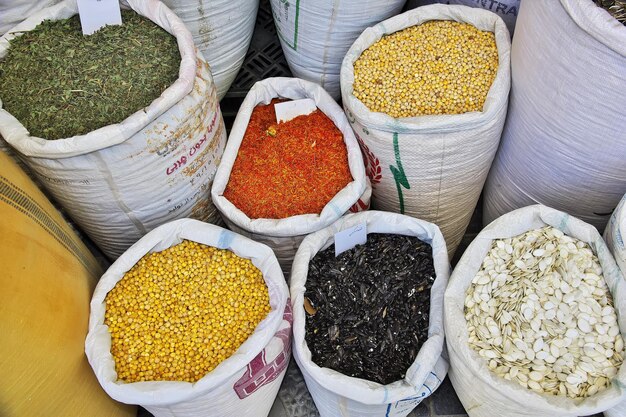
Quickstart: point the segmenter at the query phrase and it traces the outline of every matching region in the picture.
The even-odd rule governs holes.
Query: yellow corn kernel
[[[354,64],[353,95],[372,111],[385,113],[395,118],[440,114],[456,114],[474,111],[481,111],[498,69],[498,53],[493,32],[480,31],[472,25],[451,21],[430,21],[385,36],[365,50]]]
[[[236,351],[271,310],[268,290],[261,273],[250,260],[241,258],[232,252],[185,240],[181,243],[163,251],[147,254],[133,266],[106,296],[105,323],[109,328],[112,340],[111,350],[119,380],[127,382],[169,380],[195,382],[204,376]]]

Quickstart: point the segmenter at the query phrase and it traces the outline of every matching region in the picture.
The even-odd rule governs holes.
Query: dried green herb
[[[123,10],[122,14],[123,26],[107,26],[89,36],[83,36],[78,15],[65,20],[45,21],[31,31],[25,32],[11,41],[8,53],[0,62],[0,96],[4,109],[13,115],[27,128],[31,135],[51,140],[84,134],[104,126],[120,122],[137,111],[147,106],[177,79],[181,60],[176,39],[157,25],[133,11]]]
[[[309,264],[305,294],[306,328],[305,340],[312,354],[312,361],[322,367],[327,367],[347,375],[386,384],[402,379],[428,336],[430,297],[430,291],[435,279],[435,272],[431,246],[415,237],[390,234],[373,234],[368,235],[367,242],[334,257],[334,245],[316,254]]]

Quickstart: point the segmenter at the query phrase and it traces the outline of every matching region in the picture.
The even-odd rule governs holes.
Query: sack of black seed
[[[306,237],[298,249],[292,269],[290,292],[293,304],[294,357],[302,372],[307,386],[322,417],[339,416],[405,416],[440,385],[447,372],[448,363],[442,356],[444,345],[443,318],[443,295],[450,275],[446,244],[437,225],[403,215],[377,211],[346,215],[330,226]],[[336,256],[335,250],[345,250]]]

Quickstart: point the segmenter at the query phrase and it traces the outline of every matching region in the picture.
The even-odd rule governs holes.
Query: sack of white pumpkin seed
[[[294,76],[320,84],[335,100],[341,96],[340,85],[340,71],[343,58],[350,46],[364,29],[399,13],[405,0],[344,0],[340,1],[320,0],[270,0],[272,13],[284,55]]]
[[[159,1],[130,0],[121,4],[149,19],[175,37],[172,48],[177,48],[180,55],[179,77],[145,108],[140,108],[119,123],[110,124],[77,136],[45,139],[31,135],[23,124],[5,109],[7,100],[0,111],[0,134],[21,157],[47,190],[108,257],[115,258],[146,233],[162,223],[179,218],[190,217],[209,222],[219,221],[219,215],[210,200],[209,189],[227,137],[209,67],[194,46],[191,34],[178,17]],[[17,26],[13,31],[0,39],[0,60],[10,54],[11,40],[22,33],[28,33],[39,24],[51,26],[43,20],[57,21],[75,16],[78,11],[76,1],[67,0],[38,13]],[[135,94],[132,86],[127,86],[130,95]],[[83,93],[64,90],[67,95]],[[68,83],[73,78],[69,77],[60,83]],[[103,29],[115,30],[115,25]],[[108,91],[105,85],[100,92]],[[89,108],[89,100],[83,104]],[[101,68],[92,71],[105,71]]]
[[[346,215],[331,225],[306,237],[300,246],[293,263],[290,288],[292,298],[294,319],[294,356],[321,417],[406,416],[425,398],[432,394],[445,378],[448,368],[448,362],[444,356],[443,307],[443,296],[448,280],[450,268],[444,238],[436,225],[407,216],[386,212],[367,211],[360,213]],[[311,348],[306,342],[307,327],[312,308],[314,316],[325,308],[333,307],[311,302],[305,295],[307,288],[312,286],[307,281],[313,260],[321,251],[326,250],[335,242],[335,234],[365,224],[368,239],[373,239],[372,234],[404,235],[417,238],[429,246],[434,268],[434,281],[429,289],[428,329],[425,340],[419,340],[421,347],[399,379],[385,385],[372,380],[353,377],[313,362]],[[357,289],[360,293],[372,291],[385,298],[384,289],[397,285],[398,281],[392,281],[391,271],[382,271],[374,278],[380,285],[369,286],[360,282]],[[397,316],[390,308],[383,311],[359,312],[350,309],[350,313],[358,323],[371,320],[368,314],[380,314],[383,319]],[[394,326],[400,326],[396,318],[384,325],[389,336],[376,349],[394,344],[392,333],[400,337]],[[375,362],[379,356],[381,360],[400,360],[396,354],[387,355],[381,354],[372,347],[370,356],[362,359],[364,364]],[[341,272],[331,270],[334,280],[351,281],[342,272],[358,267],[355,262]],[[333,336],[328,328],[328,338],[337,337],[347,343],[352,343],[356,337],[343,333],[344,329],[336,331],[339,335]],[[406,293],[396,294],[410,299],[423,284],[415,282],[415,286]],[[410,309],[409,317],[415,319],[417,314],[424,315],[424,311],[412,309],[407,302],[401,307]],[[416,278],[415,272],[403,270],[401,281]],[[393,259],[403,255],[389,249],[385,254],[375,254]],[[373,343],[367,335],[357,336],[362,343]],[[358,295],[371,300],[374,295]],[[418,344],[416,340],[410,338],[410,344]],[[399,349],[397,340],[394,347],[388,350]],[[337,325],[345,317],[337,317]],[[331,294],[325,292],[327,300]],[[345,326],[352,327],[347,321]],[[320,330],[324,336],[326,331]]]
[[[444,304],[445,331],[451,367],[449,375],[456,392],[470,417],[506,416],[511,417],[571,417],[595,414],[613,407],[626,397],[626,367],[620,365],[624,355],[622,335],[626,335],[626,284],[605,242],[594,227],[565,213],[540,205],[535,205],[516,210],[502,216],[483,229],[469,246],[455,268],[445,293]]]
[[[224,97],[238,73],[244,61],[253,33],[260,0],[239,1],[223,0],[216,1],[202,0],[163,0],[185,23],[194,36],[194,42],[210,66],[213,79],[217,89],[218,101]]]
[[[462,5],[473,7],[477,7],[485,9],[495,13],[501,17],[505,23],[511,35],[513,34],[515,27],[516,20],[520,6],[521,0],[437,0],[408,0],[405,9],[411,9],[429,4],[438,3]]]
[[[510,53],[510,41],[508,32],[501,18],[488,11],[462,6],[430,5],[411,10],[365,30],[349,50],[342,65],[341,78],[343,106],[364,154],[367,158],[366,171],[372,182],[372,209],[404,213],[437,224],[445,237],[450,257],[452,257],[469,223],[497,149],[506,114],[510,81],[509,57]],[[482,49],[475,37],[492,33],[491,68],[492,84],[484,87],[482,111],[469,111],[464,106],[458,114],[423,113],[413,117],[395,117],[387,113],[373,111],[355,96],[356,77],[355,64],[363,55],[371,59],[369,68],[363,64],[361,83],[373,82],[369,91],[364,88],[363,99],[373,96],[371,89],[378,90],[388,82],[383,98],[373,104],[390,102],[391,110],[399,109],[398,114],[405,114],[403,108],[392,106],[408,101],[403,98],[390,98],[386,95],[397,89],[393,85],[400,76],[384,77],[380,75],[381,60],[367,51],[384,36],[418,25],[416,31],[421,30],[423,24],[431,26],[446,24],[448,28],[432,34],[431,41],[445,38],[445,31],[455,27],[465,31],[466,44],[456,46],[454,50],[466,51],[469,47],[476,48],[472,59],[481,60]],[[434,97],[437,92],[428,90],[433,83],[416,77],[414,72],[406,72],[404,80],[408,88],[425,88],[420,93]],[[415,50],[428,51],[417,40],[415,46],[399,41],[400,45],[410,45],[404,55],[406,61],[396,71],[402,71],[414,62]],[[448,66],[450,73],[463,66],[454,62]],[[457,55],[457,60],[468,59],[468,51]],[[434,100],[432,105],[437,106],[446,102]],[[456,85],[456,75],[450,81],[449,85]],[[378,55],[394,51],[393,47],[390,51],[379,51]],[[472,97],[466,97],[467,103],[472,103]],[[389,42],[390,37],[386,36],[383,42]],[[465,82],[479,82],[471,78]],[[458,25],[455,21],[470,25]]]
[[[141,405],[156,417],[195,417],[218,416],[222,417],[267,416],[277,394],[291,357],[291,334],[292,316],[288,289],[279,265],[272,251],[266,246],[217,226],[190,219],[181,219],[163,225],[148,233],[116,260],[101,278],[92,296],[88,333],[85,343],[86,355],[101,386],[112,398],[123,403]],[[191,382],[183,381],[173,377],[126,382],[118,377],[116,358],[112,352],[114,341],[106,321],[108,305],[107,297],[123,278],[128,279],[127,272],[151,254],[168,250],[185,242],[193,242],[234,253],[237,257],[249,260],[261,273],[269,295],[269,311],[239,347],[207,373]],[[219,285],[214,280],[217,275],[197,269],[184,274],[190,282],[177,286],[165,277],[159,277],[160,285],[150,289],[153,294],[192,285],[201,277],[200,286],[207,286],[208,281],[213,283],[209,293],[194,291],[184,299],[167,300],[168,306],[180,305],[199,314],[197,305],[193,308],[193,299],[207,301],[207,296],[227,286],[228,275],[219,276]],[[238,314],[247,315],[254,298],[258,299],[258,290],[248,288],[248,292],[235,300],[208,298],[210,305],[217,305],[223,320],[239,307]],[[212,349],[201,353],[209,355],[225,342],[210,331],[203,333],[198,327],[209,324],[208,320],[198,324],[182,326],[185,341],[191,343],[202,333]],[[174,358],[171,372],[180,372],[186,361],[176,363],[181,346],[146,348],[142,342],[142,355],[149,356],[159,349],[162,362]],[[221,255],[215,252],[203,260],[202,253],[196,249],[186,265],[204,265],[207,271],[218,271],[215,262]],[[230,279],[234,280],[235,290],[243,291],[244,285],[250,282],[249,265],[230,273]],[[192,316],[180,310],[175,317],[156,322],[171,328]],[[159,337],[158,331],[167,332],[159,326],[154,332],[141,330],[141,342],[150,341],[150,346],[154,347]],[[173,309],[157,305],[169,294],[161,294],[161,297],[148,297],[148,303],[166,315],[171,315]],[[241,331],[242,326],[231,315],[221,326],[229,326],[233,333]],[[159,375],[154,364],[154,369],[144,368],[145,375]],[[206,356],[194,366],[205,366]],[[142,326],[135,313],[135,326]],[[129,277],[137,278],[141,273],[136,272]],[[117,332],[128,331],[119,326]],[[221,348],[228,348],[233,339]],[[139,296],[130,299],[141,301]],[[250,328],[246,322],[245,330]]]
[[[368,209],[371,189],[365,173],[363,160],[358,144],[341,108],[322,87],[311,82],[294,78],[285,78],[280,77],[265,79],[256,83],[250,90],[240,108],[229,137],[228,143],[215,177],[211,193],[213,201],[229,228],[234,231],[271,247],[274,251],[288,279],[293,258],[300,243],[305,236],[327,226],[349,211],[360,211]],[[329,118],[342,135],[347,152],[347,163],[352,180],[329,200],[319,213],[309,213],[280,218],[252,218],[225,196],[238,155],[246,134],[253,112],[258,105],[267,104],[277,98],[281,98],[294,100],[308,98],[314,100],[317,107],[325,116]],[[316,167],[323,169],[324,165],[320,161]],[[254,190],[260,197],[264,190]],[[276,201],[276,204],[285,205],[285,201]],[[303,146],[315,146],[315,143],[305,145],[302,139]],[[261,162],[267,164],[273,162],[269,160]],[[303,139],[308,132],[302,131]],[[282,155],[282,159],[291,155]]]
[[[500,147],[485,185],[484,200],[484,225],[514,209],[538,203],[564,211],[604,231],[612,212],[626,191],[626,136],[624,132],[623,113],[626,103],[626,27],[591,0],[558,0],[552,1],[523,1],[511,55],[513,73],[510,105]]]

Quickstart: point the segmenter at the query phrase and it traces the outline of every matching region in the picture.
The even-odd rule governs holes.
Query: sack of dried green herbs
[[[626,284],[612,255],[596,228],[563,212],[540,205],[532,205],[505,214],[483,229],[466,250],[452,273],[444,298],[444,322],[450,365],[449,375],[456,392],[470,417],[506,416],[511,417],[571,417],[595,414],[607,410],[626,398],[626,368],[622,366],[626,328]]]
[[[450,268],[444,237],[437,226],[428,222],[399,214],[377,211],[367,211],[345,216],[329,226],[306,237],[299,248],[293,263],[290,290],[293,307],[294,357],[303,374],[308,389],[322,417],[406,416],[425,398],[432,394],[444,379],[448,370],[448,362],[444,356],[443,296],[448,280]],[[366,225],[367,241],[334,257],[334,234],[360,225]]]
[[[89,36],[83,37],[78,19],[76,2],[68,0],[46,9],[21,23],[0,39],[0,134],[20,156],[48,191],[73,219],[109,257],[115,258],[147,232],[167,221],[188,217],[210,222],[218,221],[219,215],[210,201],[209,189],[226,142],[226,134],[209,66],[195,48],[191,34],[180,19],[163,4],[155,0],[122,2],[123,25],[106,27]]]
[[[488,223],[501,215],[517,208],[539,203],[564,211],[603,230],[613,210],[626,190],[626,135],[624,131],[624,111],[626,100],[626,27],[606,10],[590,0],[555,0],[551,1],[523,1],[521,7],[511,53],[512,83],[510,104],[500,146],[485,185],[484,198],[484,224]]]

